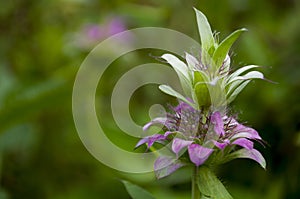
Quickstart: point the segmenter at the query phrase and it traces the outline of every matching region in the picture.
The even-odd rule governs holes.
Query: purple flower
[[[128,29],[126,27],[123,19],[115,17],[117,18],[113,18],[108,25],[107,29],[108,31],[108,35],[113,35],[124,31]]]
[[[208,159],[210,155],[213,151],[213,149],[207,148],[195,142],[201,137],[204,138],[204,132],[199,134],[199,128],[204,130],[204,125],[200,125],[201,116],[201,112],[196,110],[186,103],[180,102],[178,106],[171,108],[172,113],[168,113],[166,118],[156,118],[144,126],[142,130],[146,131],[153,125],[159,124],[164,126],[167,130],[165,134],[157,134],[143,138],[137,143],[136,148],[144,144],[147,144],[147,148],[151,147],[154,142],[165,142],[170,140],[169,134],[174,134],[179,135],[183,138],[176,137],[172,139],[172,151],[176,154],[177,160],[187,150],[192,163],[198,166],[204,163]],[[162,159],[158,159],[155,165],[161,165]],[[175,168],[177,168],[177,164],[169,170],[171,171]],[[157,170],[157,166],[155,166],[155,170]],[[179,164],[182,165],[183,163]]]
[[[163,134],[157,134],[143,138],[137,143],[136,148],[147,143],[147,150],[156,142],[164,144],[171,142],[171,149],[174,153],[176,158],[166,157],[160,157],[156,160],[154,168],[158,177],[163,177],[173,172],[179,168],[189,163],[199,166],[206,164],[210,156],[214,153],[221,153],[223,159],[218,162],[226,162],[226,159],[241,158],[249,158],[255,160],[263,167],[265,167],[265,161],[263,157],[258,151],[254,149],[254,140],[260,141],[262,140],[257,131],[251,128],[238,123],[234,118],[226,115],[222,115],[219,111],[211,112],[204,114],[200,110],[196,110],[186,103],[180,102],[178,106],[171,108],[171,112],[167,114],[167,118],[156,118],[144,126],[143,130],[146,131],[153,125],[163,125],[166,132]],[[216,134],[214,136],[208,135],[210,133]],[[189,160],[185,158],[185,153],[189,158]],[[213,128],[212,132],[208,131]],[[235,146],[241,147],[237,149]],[[228,147],[228,150],[223,150]]]
[[[211,116],[211,121],[214,126],[214,130],[216,134],[220,136],[218,140],[212,140],[215,145],[215,146],[222,150],[227,146],[237,145],[249,150],[253,149],[253,142],[250,140],[261,140],[261,138],[256,130],[238,123],[234,118],[225,116],[222,118],[220,112],[214,112]]]
[[[127,30],[127,27],[125,21],[120,17],[117,16],[112,18],[104,20],[104,22],[102,23],[91,23],[83,25],[83,27],[77,32],[73,35],[75,39],[72,39],[73,45],[75,45],[80,48],[85,49],[89,49],[97,44],[101,41],[113,35]],[[128,43],[130,44],[132,37],[129,32],[125,34],[120,36],[124,42]]]

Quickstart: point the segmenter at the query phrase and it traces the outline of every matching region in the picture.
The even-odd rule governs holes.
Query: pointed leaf
[[[229,76],[227,79],[227,83],[228,82],[232,79],[240,75],[248,70],[251,70],[249,69],[260,67],[256,65],[247,65],[249,66],[245,66],[237,70],[230,75]]]
[[[228,92],[226,92],[229,97],[229,93],[230,94],[241,84],[246,81],[246,80],[238,80],[233,82],[232,82],[229,84],[227,85],[226,91]],[[250,82],[250,80],[247,80],[248,81]],[[229,88],[228,86],[229,85]]]
[[[196,97],[197,98],[198,106],[200,107],[204,106],[205,107],[209,107],[211,104],[211,100],[209,91],[208,86],[210,86],[206,83],[200,82],[196,84],[194,88]]]
[[[215,42],[211,29],[210,25],[205,15],[200,11],[195,8],[194,9],[196,13],[196,16],[197,20],[198,28],[200,36],[202,48],[203,51],[204,49],[207,53],[212,48],[214,48]]]
[[[184,102],[188,104],[194,108],[196,108],[195,104],[186,99],[184,96],[179,93],[169,86],[167,85],[160,85],[159,88],[161,91],[167,94],[175,97]]]
[[[246,81],[239,85],[241,86],[237,87],[227,99],[227,102],[228,104],[232,102],[237,96],[244,88],[250,81],[251,80],[248,80]]]
[[[204,82],[209,82],[209,77],[202,71],[197,70],[199,71],[194,71],[194,80],[193,85],[195,85],[200,82],[206,83]]]
[[[198,68],[199,62],[195,57],[190,54],[186,52],[185,54],[186,54],[185,58],[187,62],[188,66],[190,70],[190,71],[197,70]]]
[[[249,72],[246,74],[242,76],[238,76],[233,78],[229,80],[227,84],[229,84],[235,81],[239,80],[243,80],[258,79],[264,79],[264,75],[261,72],[257,71],[252,71],[250,72]]]
[[[222,66],[223,63],[230,49],[234,42],[235,42],[242,32],[246,31],[247,30],[243,28],[235,31],[222,41],[215,51],[213,55],[213,59],[216,65],[217,69]]]
[[[211,170],[208,167],[204,166],[200,166],[199,169],[198,187],[201,193],[207,197],[209,198],[222,199],[233,199],[224,186]]]
[[[126,189],[130,196],[134,199],[155,199],[155,197],[147,191],[144,189],[128,181],[122,180],[123,183]]]
[[[165,54],[161,57],[164,59],[173,67],[179,78],[182,88],[184,92],[187,96],[192,97],[191,94],[191,83],[192,85],[191,75],[187,65],[175,56],[171,54]]]
[[[188,68],[184,62],[183,62],[175,56],[171,54],[165,54],[161,56],[163,57],[162,58],[166,60],[174,69],[177,72],[179,72],[187,78],[189,78],[188,69]]]

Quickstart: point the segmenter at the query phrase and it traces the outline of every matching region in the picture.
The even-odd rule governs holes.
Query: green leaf
[[[223,199],[232,199],[232,197],[228,192],[224,186],[211,170],[208,167],[204,166],[200,166],[199,169],[198,187],[200,191],[204,196],[204,198]]]
[[[203,82],[200,82],[196,84],[194,88],[198,104],[199,107],[209,107],[211,104],[211,100],[209,91],[208,86],[209,86],[208,84]]]
[[[190,54],[186,52],[185,54],[185,58],[188,65],[190,71],[197,70],[198,64],[199,66],[199,61],[193,56]]]
[[[186,99],[184,96],[179,93],[169,86],[167,85],[160,85],[159,88],[161,91],[167,94],[175,97],[184,102],[188,104],[194,108],[196,108],[195,104]]]
[[[237,30],[230,35],[221,42],[219,46],[218,46],[214,52],[213,57],[213,61],[214,61],[217,68],[221,67],[230,49],[233,44],[237,39],[240,35],[241,33],[246,31],[246,29],[242,28],[244,29],[241,29]]]
[[[188,69],[188,68],[184,62],[183,62],[175,56],[171,54],[165,54],[161,56],[163,57],[162,58],[166,60],[175,70],[177,72],[179,72],[187,78],[189,78]]]
[[[247,71],[251,69],[259,67],[260,66],[254,65],[247,65],[249,66],[245,66],[237,70],[230,75],[229,76],[227,79],[227,83],[228,82],[232,79],[233,79],[238,76]]]
[[[194,80],[193,85],[195,85],[200,82],[209,82],[209,77],[202,71],[194,71]]]
[[[195,8],[194,8],[196,15],[198,27],[199,32],[201,41],[202,49],[203,50],[210,54],[210,49],[213,49],[215,45],[215,41],[212,33],[210,25],[205,15],[200,11]]]
[[[124,184],[126,189],[131,197],[134,199],[155,199],[155,197],[147,191],[144,189],[128,181],[122,180],[123,184]]]
[[[240,85],[236,88],[230,88],[228,92],[228,93],[232,92],[230,91],[233,90],[233,92],[227,96],[227,102],[228,104],[232,102],[237,96],[244,88],[250,81],[251,80],[248,80],[244,81],[244,82],[240,84],[241,83],[234,84],[235,83],[237,82],[232,83],[235,85],[231,85],[234,86]]]
[[[166,54],[162,55],[163,60],[164,59],[173,67],[178,76],[183,90],[186,95],[190,97],[192,96],[191,93],[191,83],[192,85],[191,75],[188,66],[183,62],[175,56],[171,54]]]
[[[240,80],[244,80],[259,79],[264,79],[264,77],[263,73],[262,73],[258,71],[253,71],[249,72],[246,74],[242,76],[238,76],[231,79],[226,83],[229,84],[235,81]]]

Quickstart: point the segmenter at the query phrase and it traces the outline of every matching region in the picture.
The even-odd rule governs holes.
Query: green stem
[[[198,171],[198,167],[196,166],[194,166],[192,176],[192,199],[199,199],[201,198],[201,194],[198,187],[198,178],[199,176]]]

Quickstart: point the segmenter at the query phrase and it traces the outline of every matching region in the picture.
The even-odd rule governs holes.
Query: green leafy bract
[[[173,67],[179,78],[182,88],[184,92],[187,96],[192,97],[191,90],[191,84],[192,80],[191,79],[191,75],[189,70],[185,63],[183,62],[175,56],[171,54],[165,54],[161,57],[164,59]]]
[[[202,198],[224,199],[233,199],[224,186],[211,170],[207,167],[205,166],[201,166],[202,167],[199,167],[198,175],[199,173],[198,183],[198,187],[203,196]]]
[[[194,88],[196,97],[197,98],[198,106],[201,107],[209,107],[211,104],[211,100],[209,91],[208,86],[209,86],[208,83],[202,82],[200,82],[196,84]]]
[[[182,95],[169,86],[167,85],[160,85],[159,88],[161,91],[167,94],[175,97],[183,101],[184,102],[185,102],[195,108],[196,108],[196,105],[188,100]]]
[[[213,54],[215,49],[215,40],[212,33],[210,25],[205,15],[200,11],[196,9],[194,9],[196,13],[196,15],[198,27],[202,48],[201,46],[202,51],[201,52],[201,58],[205,65],[206,64],[210,64],[211,60],[210,58]]]
[[[230,49],[234,42],[235,42],[242,32],[246,31],[246,29],[242,28],[244,29],[241,29],[237,30],[230,35],[221,42],[218,46],[214,52],[213,56],[213,60],[216,67],[216,69],[217,69],[222,66],[223,63]]]
[[[144,189],[128,181],[122,180],[123,183],[126,189],[130,196],[134,199],[155,199],[155,197],[147,191]]]

